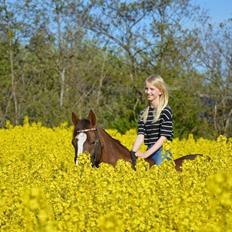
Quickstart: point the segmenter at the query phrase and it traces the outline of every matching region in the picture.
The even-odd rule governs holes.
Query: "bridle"
[[[91,153],[91,158],[92,166],[94,167],[98,167],[99,165],[99,160],[97,159],[99,154],[101,154],[101,146],[98,130],[97,128],[91,128],[87,129],[84,129],[76,131],[78,133],[83,133],[91,131],[96,131],[96,137],[94,143],[94,149],[92,155]]]
[[[91,128],[89,129],[84,129],[75,131],[78,133],[81,133],[91,131],[97,131],[97,128]]]

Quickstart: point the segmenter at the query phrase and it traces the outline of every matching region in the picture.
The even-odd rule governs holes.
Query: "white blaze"
[[[76,166],[78,163],[78,155],[81,153],[83,153],[83,147],[85,140],[86,142],[87,136],[85,133],[81,133],[76,136],[77,140],[77,148],[78,148],[77,153]]]

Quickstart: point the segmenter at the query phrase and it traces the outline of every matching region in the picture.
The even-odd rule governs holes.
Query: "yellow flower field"
[[[74,151],[71,143],[72,129],[65,124],[55,128],[47,128],[38,123],[30,124],[26,119],[24,125],[12,127],[9,123],[6,129],[0,129],[0,231],[8,232],[27,231],[113,231],[202,231],[223,232],[232,230],[232,139],[221,136],[216,140],[212,141],[201,138],[196,140],[190,135],[188,139],[181,140],[177,139],[166,145],[172,152],[175,158],[190,153],[202,153],[211,157],[211,161],[200,157],[193,161],[185,162],[183,173],[176,173],[172,161],[166,162],[160,167],[154,166],[149,169],[147,163],[139,158],[136,171],[130,168],[130,164],[120,160],[115,168],[104,163],[98,168],[92,168],[87,154],[81,154],[78,167],[74,165]],[[130,130],[124,136],[114,130],[107,131],[130,149],[136,135],[134,130]]]

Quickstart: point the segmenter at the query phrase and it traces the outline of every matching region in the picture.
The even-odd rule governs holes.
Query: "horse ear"
[[[79,120],[77,116],[73,111],[72,113],[72,121],[74,125],[78,125],[77,124]]]
[[[88,116],[88,118],[90,122],[92,127],[95,127],[96,125],[96,118],[95,114],[91,109]]]

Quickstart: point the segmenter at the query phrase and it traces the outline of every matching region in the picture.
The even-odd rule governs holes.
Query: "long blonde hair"
[[[153,122],[156,122],[159,118],[162,111],[167,105],[168,103],[168,99],[169,97],[167,87],[162,77],[158,75],[151,75],[153,76],[149,76],[145,81],[145,83],[148,82],[160,90],[162,94],[161,94],[159,103],[158,107],[154,111],[154,118]],[[144,123],[146,123],[148,115],[149,110],[149,106],[147,107],[146,107],[141,117]]]

